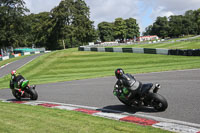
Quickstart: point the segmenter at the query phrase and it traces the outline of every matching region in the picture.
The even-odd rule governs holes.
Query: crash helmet
[[[115,70],[115,75],[117,79],[120,79],[124,73],[123,69],[119,68]]]
[[[11,76],[17,77],[15,76],[17,76],[17,72],[18,71],[14,70],[11,72]]]

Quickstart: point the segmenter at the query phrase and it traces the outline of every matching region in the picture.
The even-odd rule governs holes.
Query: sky
[[[145,31],[145,28],[153,24],[158,16],[162,16],[161,17],[165,16],[169,17],[171,15],[183,15],[186,11],[191,10],[195,10],[199,8],[200,8],[200,0],[85,0],[85,1],[87,5],[90,9],[90,17],[93,22],[94,20],[94,24],[96,28],[99,23],[104,21],[109,22],[114,22],[116,18],[122,17],[120,18],[126,19],[131,17],[136,19],[138,24],[139,24],[140,29],[140,33],[141,32]],[[29,12],[37,14],[38,12],[49,11],[52,9],[56,6],[58,6],[61,0],[24,0],[26,4],[26,7],[31,11]]]

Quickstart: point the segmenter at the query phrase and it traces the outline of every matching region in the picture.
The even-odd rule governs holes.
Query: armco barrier
[[[159,49],[147,48],[120,48],[116,47],[112,48],[96,47],[81,46],[77,49],[79,49],[79,51],[89,51],[106,52],[114,52],[131,53],[135,53],[152,54],[157,54],[168,55],[172,55],[189,56],[200,56],[200,49],[190,49],[186,50],[176,49],[163,49],[157,48]]]
[[[133,52],[132,48],[122,48],[122,51],[125,53],[133,53]]]
[[[92,51],[98,51],[96,47],[92,47],[91,50]]]
[[[168,49],[156,49],[156,54],[168,55]]]
[[[145,53],[150,54],[156,54],[156,49],[148,48],[144,48],[144,53],[147,54]]]
[[[144,53],[144,48],[132,48],[134,54],[135,53]]]
[[[98,52],[105,52],[105,48],[101,47],[96,48],[98,49]]]
[[[122,49],[122,47],[121,49],[119,48],[113,48],[113,52],[123,52]]]
[[[113,48],[105,48],[105,52],[113,52]]]

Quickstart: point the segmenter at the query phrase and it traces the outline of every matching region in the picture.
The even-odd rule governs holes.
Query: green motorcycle
[[[160,86],[159,84],[153,85],[152,83],[144,84],[140,83],[142,82],[137,81],[134,79],[132,79],[133,81],[130,87],[126,88],[127,87],[119,88],[118,85],[115,85],[113,92],[116,97],[124,104],[128,106],[135,106],[139,107],[142,106],[149,107],[153,107],[155,110],[160,111],[164,111],[167,109],[168,105],[167,100],[161,95],[157,93],[160,88]]]
[[[38,95],[35,89],[36,86],[35,85],[29,86],[29,80],[23,80],[20,86],[20,88],[23,88],[21,89],[15,89],[14,84],[12,80],[10,80],[10,88],[12,91],[13,96],[17,99],[20,100],[22,99],[20,98],[30,98],[32,100],[36,100],[38,99]],[[25,92],[23,93],[21,93],[21,90]]]

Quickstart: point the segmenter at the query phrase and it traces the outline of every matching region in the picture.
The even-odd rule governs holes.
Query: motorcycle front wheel
[[[160,111],[165,111],[167,109],[168,105],[167,100],[161,95],[157,93],[150,93],[151,100],[151,104],[154,108],[155,110]]]
[[[12,90],[12,93],[14,97],[18,100],[21,100],[21,96],[20,95],[16,90]]]
[[[121,102],[127,106],[131,106],[130,102],[121,100],[122,99],[118,98],[120,102]]]

